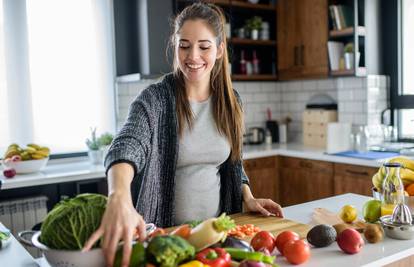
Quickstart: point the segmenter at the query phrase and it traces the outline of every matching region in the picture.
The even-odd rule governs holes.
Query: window
[[[414,47],[414,33],[411,26],[414,25],[414,0],[400,0],[398,1],[384,1],[387,6],[386,12],[391,12],[397,14],[395,28],[385,26],[388,31],[386,34],[392,38],[395,45],[390,46],[388,51],[384,52],[385,57],[391,58],[390,70],[391,76],[391,106],[394,111],[394,124],[398,126],[398,136],[400,141],[414,141],[414,60],[414,52],[412,48]],[[394,64],[392,60],[397,59]],[[396,32],[395,36],[393,32]]]
[[[0,152],[2,153],[11,142],[23,145],[30,143],[37,143],[50,147],[53,154],[63,154],[86,151],[85,139],[90,136],[90,127],[97,127],[98,133],[115,131],[114,84],[115,76],[113,46],[112,0],[28,0],[24,1],[0,0],[4,16],[0,17],[0,34],[4,35],[5,44],[0,44],[0,109],[0,117],[2,125],[0,129]],[[1,53],[12,55],[5,58]],[[11,67],[10,71],[3,66]]]

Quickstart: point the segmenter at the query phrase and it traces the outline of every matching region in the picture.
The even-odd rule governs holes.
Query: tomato
[[[267,231],[260,231],[253,237],[251,241],[251,245],[255,251],[258,251],[262,249],[266,249],[270,252],[272,252],[275,246],[275,239],[273,234]]]
[[[283,255],[283,247],[285,244],[287,242],[291,240],[299,240],[300,238],[298,234],[292,231],[284,231],[280,233],[276,238],[275,244],[279,252]]]
[[[182,225],[173,230],[170,234],[172,235],[176,235],[181,237],[185,239],[186,239],[190,236],[191,232],[191,227],[187,224],[183,224],[185,225]]]
[[[305,262],[309,259],[310,255],[310,247],[308,243],[307,243],[303,240],[290,240],[284,245],[283,254],[286,258],[289,263],[294,264],[300,264]]]

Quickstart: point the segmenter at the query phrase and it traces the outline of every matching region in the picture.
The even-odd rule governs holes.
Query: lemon
[[[355,207],[351,205],[344,205],[341,210],[339,215],[342,220],[346,223],[351,223],[356,220],[357,216],[357,211]]]

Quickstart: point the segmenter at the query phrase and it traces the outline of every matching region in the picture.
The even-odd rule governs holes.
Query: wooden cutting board
[[[234,220],[237,225],[249,224],[253,224],[258,227],[262,230],[268,231],[272,233],[276,236],[281,232],[286,230],[290,230],[295,232],[299,234],[301,238],[306,238],[306,236],[311,227],[311,226],[290,220],[282,218],[271,216],[268,217],[257,214],[247,213],[239,213],[237,214],[230,215]],[[250,241],[252,237],[248,237],[243,240]]]
[[[310,223],[311,225],[324,224],[332,225],[344,223],[340,218],[337,213],[332,212],[324,208],[315,208],[312,215],[312,219]],[[355,222],[351,223],[346,223],[346,225],[362,233],[365,228],[366,224],[366,223],[360,220],[356,220]]]

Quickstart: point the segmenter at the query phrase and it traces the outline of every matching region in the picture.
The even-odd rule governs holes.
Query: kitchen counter
[[[50,161],[44,170],[40,172],[32,174],[17,175],[11,179],[7,179],[0,173],[0,188],[1,190],[58,183],[79,181],[100,178],[105,178],[105,168],[101,165],[91,165],[86,157],[69,161],[55,160]],[[244,159],[251,159],[272,156],[286,156],[341,163],[372,167],[379,167],[384,160],[368,160],[330,155],[319,149],[305,147],[301,144],[293,144],[251,145],[245,145],[243,151]]]
[[[414,240],[396,240],[385,237],[383,242],[375,244],[366,243],[360,253],[352,255],[345,254],[341,251],[336,243],[324,248],[312,248],[309,261],[299,266],[308,267],[313,267],[334,266],[338,267],[359,266],[369,267],[386,265],[407,257],[414,256]],[[361,211],[363,204],[371,198],[354,194],[345,194],[337,196],[288,207],[284,208],[285,218],[304,223],[310,223],[312,211],[315,208],[321,207],[329,210],[335,212],[339,211],[342,206],[346,204],[354,205]],[[19,267],[30,266],[36,261],[40,267],[50,267],[44,259],[30,259],[27,253],[19,243],[14,239],[11,245],[0,252],[0,263],[7,262],[7,266]],[[281,267],[286,266],[291,266],[283,257],[279,256],[276,261]]]

